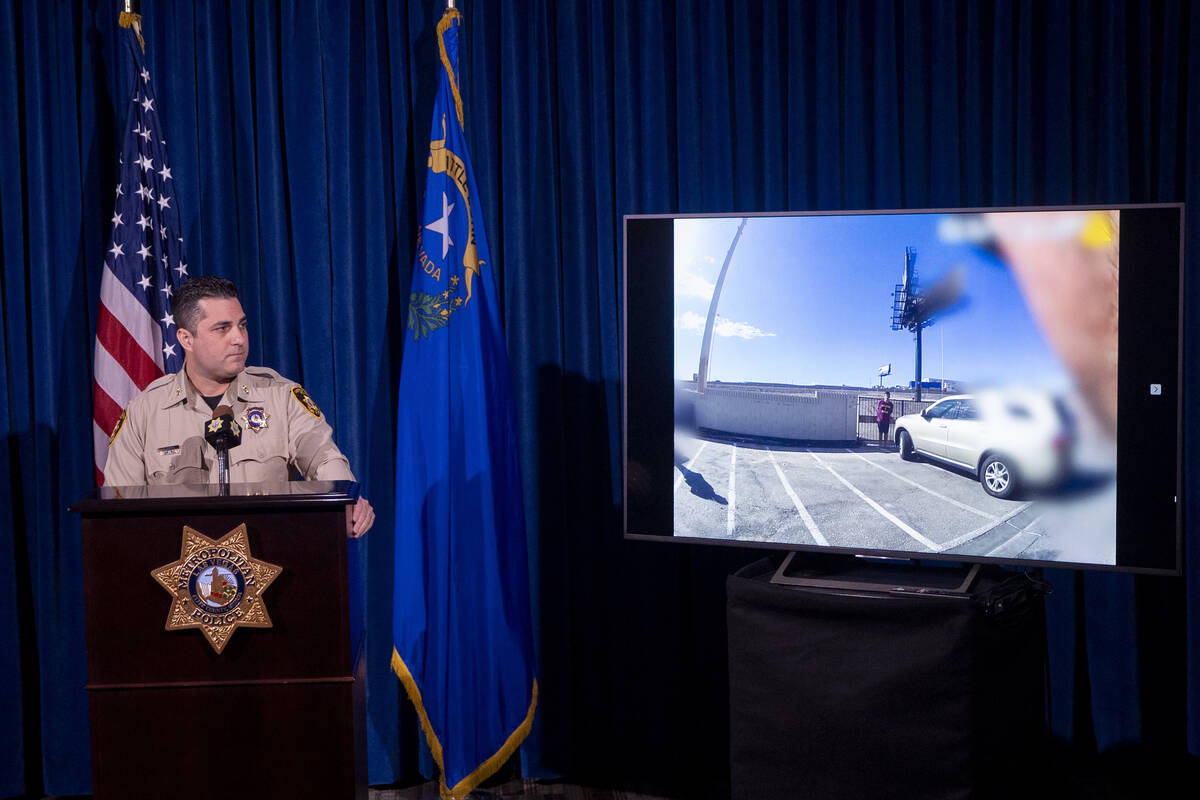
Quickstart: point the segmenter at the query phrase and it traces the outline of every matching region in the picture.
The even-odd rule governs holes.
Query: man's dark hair
[[[237,286],[227,279],[212,275],[204,275],[187,279],[175,294],[173,304],[173,315],[177,326],[194,334],[200,318],[199,300],[209,298],[219,298],[238,299]]]

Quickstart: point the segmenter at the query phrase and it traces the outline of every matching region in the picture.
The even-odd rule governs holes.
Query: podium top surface
[[[223,511],[272,510],[343,506],[358,500],[359,484],[348,481],[286,481],[271,483],[230,483],[228,495],[223,495],[218,484],[185,484],[100,487],[71,507],[71,511],[88,515],[125,514],[132,512],[164,512],[192,510]]]

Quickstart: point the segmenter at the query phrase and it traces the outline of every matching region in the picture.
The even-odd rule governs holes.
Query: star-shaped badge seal
[[[220,654],[238,627],[269,628],[273,625],[261,595],[282,571],[281,567],[253,558],[250,552],[246,527],[244,522],[215,541],[188,526],[183,527],[180,559],[151,571],[151,575],[173,598],[165,627],[167,631],[199,627],[215,652]]]

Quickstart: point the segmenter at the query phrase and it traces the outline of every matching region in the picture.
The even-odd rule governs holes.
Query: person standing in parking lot
[[[885,396],[877,402],[876,413],[880,444],[888,442],[893,410],[893,404],[890,398],[890,392],[885,392]]]

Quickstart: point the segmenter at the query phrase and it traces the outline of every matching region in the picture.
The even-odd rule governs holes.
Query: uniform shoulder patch
[[[310,414],[315,418],[321,419],[321,411],[305,390],[300,386],[296,385],[290,391],[300,405]]]
[[[110,448],[121,430],[127,418],[127,410],[122,410],[120,415],[114,426],[109,439],[108,445]]]

